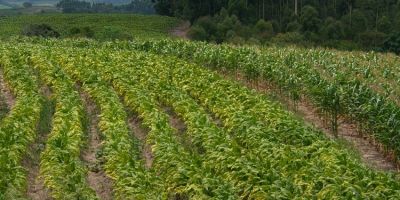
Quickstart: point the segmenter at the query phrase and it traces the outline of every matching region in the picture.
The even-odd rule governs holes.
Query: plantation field
[[[23,7],[23,3],[28,1],[21,0],[2,0],[0,3],[1,4],[2,4],[14,7]],[[52,6],[56,4],[56,1],[48,0],[36,0],[32,1],[29,1],[27,2],[32,2],[33,5],[50,5]]]
[[[12,8],[6,5],[0,4],[0,10],[7,9],[9,9]]]
[[[0,120],[7,114],[8,110],[8,108],[5,101],[4,97],[0,92]]]
[[[34,6],[51,6],[55,7],[55,5],[60,1],[58,0],[31,0],[27,2],[31,2]],[[101,3],[103,2],[110,3],[110,2],[114,4],[114,5],[127,4],[128,4],[132,1],[128,0],[85,0],[88,2],[96,2]],[[23,3],[28,1],[26,0],[2,0],[5,4],[22,7]]]
[[[94,38],[99,39],[109,39],[120,35],[126,38],[162,38],[168,36],[170,29],[176,26],[180,23],[180,20],[170,17],[148,15],[126,14],[43,14],[39,15],[26,15],[6,16],[0,17],[0,37],[5,38],[12,36],[20,35],[25,26],[32,24],[48,24],[61,34],[61,37],[67,37],[73,28],[80,28],[89,27],[94,33]]]
[[[12,8],[10,7],[6,9],[0,9],[0,15],[3,16],[11,16],[26,15],[30,15],[46,13],[48,14],[53,13],[60,13],[61,11],[56,8],[52,6],[47,6],[43,5],[45,6],[35,6],[27,8]]]
[[[323,114],[333,117],[329,95],[339,98],[340,115],[352,116],[356,119],[360,116],[345,95],[351,83],[359,79],[357,88],[349,91],[363,92],[363,98],[382,95],[381,90],[370,87],[378,77],[386,81],[395,81],[397,57],[389,59],[381,55],[367,54],[358,60],[350,59],[353,55],[318,50],[284,49],[256,49],[245,47],[218,46],[202,43],[166,40],[119,42],[102,42],[74,39],[56,40],[34,39],[15,39],[0,44],[0,67],[5,84],[14,95],[15,101],[10,110],[6,110],[0,126],[0,199],[17,199],[22,198],[43,199],[50,196],[56,199],[396,199],[400,198],[400,180],[396,174],[371,169],[362,163],[359,158],[341,145],[300,121],[295,116],[264,96],[233,81],[225,79],[210,69],[218,69],[227,73],[242,73],[250,80],[267,79],[283,89],[294,101],[305,95],[320,106]],[[380,100],[382,104],[372,104],[353,94],[351,98],[357,98],[361,108],[367,107],[363,125],[374,132],[369,132],[389,148],[396,150],[396,133],[392,124],[397,118],[397,114],[373,113],[374,105],[391,106],[392,110],[397,108],[390,95]],[[358,74],[356,66],[371,62],[371,78],[363,76],[345,76],[339,81],[325,74],[343,71],[339,62],[350,63],[354,63],[348,73]],[[375,60],[385,60],[382,65],[392,66],[390,76],[382,77]],[[368,121],[372,114],[380,116],[375,118],[376,126]],[[388,116],[394,117],[385,124],[379,120]]]
[[[380,143],[385,152],[392,155],[394,160],[399,160],[400,150],[400,107],[399,95],[400,72],[398,67],[400,60],[398,56],[387,54],[355,52],[344,52],[322,49],[312,49],[269,47],[262,48],[254,47],[237,47],[226,45],[217,45],[182,41],[159,40],[155,41],[119,43],[120,49],[128,49],[176,56],[182,59],[202,65],[215,70],[223,74],[232,74],[251,83],[254,88],[268,87],[268,93],[286,97],[295,108],[300,101],[306,101],[318,109],[319,114],[327,120],[331,129],[335,133],[339,124],[339,120],[347,120],[355,123],[362,135]]]

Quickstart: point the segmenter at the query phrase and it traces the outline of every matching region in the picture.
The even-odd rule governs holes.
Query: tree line
[[[213,41],[217,43],[227,41],[239,42],[243,41],[266,42],[273,40],[282,41],[302,41],[328,44],[333,46],[338,45],[349,49],[355,46],[366,48],[390,48],[387,46],[399,45],[400,19],[400,0],[155,0],[155,8],[158,14],[180,17],[193,23],[191,34],[194,39]]]
[[[154,3],[149,0],[132,0],[130,3],[121,5],[115,5],[111,3],[101,2],[103,3],[95,3],[94,1],[72,0],[62,0],[55,5],[65,13],[106,13],[127,12],[134,13],[151,14],[155,13],[154,7]]]

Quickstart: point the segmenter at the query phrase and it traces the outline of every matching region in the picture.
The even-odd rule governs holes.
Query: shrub
[[[357,9],[355,9],[352,14],[353,15],[347,14],[343,16],[342,16],[341,20],[340,20],[343,25],[345,34],[346,35],[348,39],[353,39],[357,36],[356,33],[361,33],[367,30],[367,19],[363,12]]]
[[[400,54],[400,32],[398,32],[393,34],[384,42],[383,46],[383,50],[388,51],[390,51],[396,53],[396,54]]]
[[[338,40],[343,38],[345,34],[344,35],[344,30],[343,26],[341,22],[334,19],[330,17],[328,17],[325,21],[324,25],[321,30],[321,34],[324,39],[329,40]]]
[[[99,33],[99,37],[98,38],[102,40],[128,40],[132,39],[132,36],[127,32],[123,30],[116,27],[111,26],[108,26],[104,27],[103,31]]]
[[[258,39],[251,37],[253,38],[251,38],[246,42],[250,45],[260,45],[260,41]]]
[[[23,7],[28,8],[32,7],[32,3],[30,2],[24,2],[23,5]]]
[[[235,36],[235,37],[228,39],[228,43],[230,43],[238,45],[244,45],[246,42],[243,38],[239,36]]]
[[[22,34],[26,36],[30,36],[47,37],[60,37],[60,34],[50,26],[46,24],[32,24],[27,26],[22,30]]]
[[[200,17],[196,22],[196,26],[197,25],[204,28],[204,30],[206,30],[212,33],[216,32],[217,28],[217,26],[214,21],[210,16]]]
[[[297,32],[301,31],[302,28],[301,24],[296,21],[294,21],[289,23],[288,23],[286,27],[286,32]]]
[[[318,12],[314,7],[310,6],[304,6],[302,9],[300,19],[300,21],[302,25],[302,30],[306,32],[307,31],[316,33],[314,32],[316,32],[320,29],[319,28],[321,21],[318,15]]]
[[[299,43],[303,41],[304,41],[304,36],[301,34],[297,32],[288,32],[286,33],[280,33],[273,38],[273,42],[280,43]]]
[[[74,37],[82,37],[93,38],[95,34],[93,30],[89,27],[85,27],[81,28],[77,27],[72,27],[69,31],[69,36]]]
[[[273,27],[272,23],[268,22],[266,22],[266,21],[262,19],[260,20],[256,23],[255,28],[258,33],[267,32],[273,32]]]
[[[258,38],[262,41],[264,41],[272,37],[274,34],[273,24],[271,22],[267,22],[261,19],[256,24],[254,28],[255,28],[255,32]]]
[[[275,20],[272,20],[270,21],[273,27],[274,32],[277,33],[282,31],[281,28],[280,23],[279,22]]]
[[[323,46],[331,48],[334,48],[340,50],[351,51],[357,49],[362,49],[362,47],[357,43],[351,40],[328,40],[323,43]]]
[[[319,42],[321,41],[321,39],[317,33],[310,31],[306,31],[302,33],[302,34],[306,40],[306,41]]]
[[[235,27],[235,31],[237,35],[242,37],[246,39],[246,40],[252,37],[254,33],[253,27],[241,25],[237,26],[239,27]]]
[[[234,30],[229,30],[226,34],[226,38],[228,39],[232,38],[236,36],[236,34]]]
[[[389,33],[392,29],[392,24],[389,18],[385,16],[381,17],[378,21],[378,25],[377,23],[378,27],[377,26],[378,30],[379,31],[385,33]]]
[[[387,35],[381,32],[375,31],[367,31],[360,34],[359,35],[359,41],[363,46],[368,47],[375,47],[382,46],[386,39],[387,39]]]
[[[83,27],[81,30],[81,32],[84,36],[89,38],[94,37],[95,33],[90,27]]]
[[[76,27],[72,27],[69,31],[69,35],[75,35],[80,34],[81,31],[80,28]]]
[[[196,25],[197,26],[193,26],[189,31],[188,34],[191,39],[201,41],[206,41],[210,38],[208,38],[208,34],[207,33],[203,27]]]

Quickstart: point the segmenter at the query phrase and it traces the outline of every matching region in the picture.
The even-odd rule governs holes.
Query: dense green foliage
[[[0,180],[0,199],[18,199],[23,197],[26,186],[25,171],[21,164],[23,159],[27,153],[27,146],[34,141],[37,135],[35,129],[40,117],[40,111],[42,100],[38,90],[39,85],[31,67],[29,67],[23,57],[27,56],[26,52],[17,49],[9,43],[3,44],[0,56],[2,60],[0,64],[4,74],[5,79],[11,88],[13,93],[16,97],[16,102],[12,109],[6,117],[1,120],[0,127],[0,169],[1,173]]]
[[[393,52],[397,54],[400,54],[400,30],[399,32],[391,34],[389,38],[385,41],[384,46],[384,50]]]
[[[0,10],[0,16],[2,17],[6,16],[25,15],[44,14],[51,14],[60,13],[60,12],[56,7],[50,6],[34,6],[26,8],[24,7],[1,9]],[[1,4],[0,7],[1,8]]]
[[[243,73],[246,78],[253,81],[263,80],[269,82],[276,88],[276,92],[284,95],[291,99],[294,104],[303,98],[307,99],[320,109],[321,114],[331,121],[332,130],[336,132],[338,118],[343,117],[356,122],[362,132],[369,135],[385,145],[386,150],[394,150],[399,160],[400,152],[400,102],[398,98],[400,91],[398,86],[400,82],[399,57],[391,55],[382,55],[372,52],[367,54],[358,52],[346,53],[322,49],[310,50],[295,48],[269,47],[264,49],[245,47],[240,48],[227,45],[221,45],[165,40],[167,41],[140,42],[122,43],[121,48],[135,49],[177,56],[196,63],[216,69],[233,73]]]
[[[310,42],[321,43],[328,46],[334,46],[344,47],[356,44],[366,48],[380,48],[391,33],[400,29],[400,1],[396,0],[332,0],[328,1],[306,0],[217,0],[194,1],[184,0],[158,0],[155,7],[159,14],[179,17],[194,22],[193,35],[195,39],[220,42],[229,41],[240,43],[240,41],[253,41],[264,42],[268,41],[276,34],[286,34],[292,32],[300,32],[305,39],[299,39],[296,43]],[[260,23],[269,23],[273,28],[262,31],[269,37],[260,36],[256,26]],[[341,44],[338,40],[347,41]]]
[[[98,198],[85,181],[86,169],[79,159],[79,151],[84,142],[81,122],[83,114],[82,104],[73,83],[81,85],[80,90],[87,93],[99,108],[99,128],[101,132],[103,161],[102,166],[113,184],[113,198],[118,199],[256,199],[314,199],[399,199],[400,183],[395,175],[369,169],[343,147],[303,123],[264,96],[223,78],[206,68],[183,61],[189,59],[207,66],[234,70],[238,66],[249,79],[255,79],[262,68],[262,74],[285,86],[287,77],[276,78],[279,70],[291,69],[291,79],[308,86],[297,79],[297,71],[306,72],[302,78],[308,78],[308,68],[314,69],[308,60],[316,61],[326,58],[318,64],[326,66],[336,58],[334,53],[314,51],[306,52],[296,49],[283,49],[277,52],[267,49],[259,49],[255,53],[252,49],[165,40],[156,42],[108,42],[102,43],[90,40],[69,40],[31,39],[27,38],[1,44],[3,58],[0,62],[7,71],[6,78],[14,89],[23,88],[17,97],[24,99],[31,91],[38,91],[37,87],[28,88],[21,80],[33,85],[37,77],[31,72],[34,68],[42,80],[53,89],[56,106],[52,130],[41,158],[41,173],[54,198],[93,199]],[[0,170],[7,170],[10,175],[18,172],[18,180],[1,177],[1,188],[0,198],[24,196],[25,175],[21,168],[11,168],[0,161]],[[141,125],[148,130],[146,139],[137,140],[128,128],[125,106],[130,111],[136,113],[141,120]],[[185,132],[187,143],[169,121],[169,113],[163,110],[164,106],[170,107],[183,121],[187,128]],[[34,134],[24,129],[34,126],[36,121],[19,125],[21,136],[14,139],[20,149],[24,149],[32,139],[26,141],[24,137]],[[141,142],[150,146],[153,159],[151,165],[144,165],[147,161],[141,151]],[[12,67],[7,59],[13,55],[17,57],[23,68]],[[13,147],[12,142],[2,145],[1,155]],[[4,118],[0,127],[0,133],[5,136],[3,125],[11,119]],[[27,109],[40,104],[27,103],[19,105]],[[284,89],[293,94],[296,90],[293,84]],[[284,53],[290,54],[287,60],[279,60]],[[6,182],[8,180],[18,181],[18,187]],[[14,74],[25,78],[10,80]],[[296,60],[296,55],[304,54],[301,60]],[[1,196],[4,194],[21,194],[16,196]],[[294,69],[284,64],[296,64]],[[362,63],[366,61],[362,59],[352,64]],[[367,83],[372,79],[365,79],[359,81]],[[22,112],[14,109],[10,113]],[[351,73],[359,68],[351,68]],[[387,74],[397,74],[396,70]],[[23,112],[21,116],[30,116]],[[18,122],[19,118],[9,122]]]
[[[62,0],[0,0],[0,5],[6,5],[10,7],[15,7],[13,8],[24,6],[24,3],[31,3],[33,7],[48,6],[55,6]],[[111,3],[115,5],[124,5],[128,4],[132,2],[132,0],[87,0],[81,0],[84,1],[88,2],[105,3],[109,4]]]
[[[32,7],[33,6],[32,3],[28,2],[24,2],[23,5],[23,7],[28,8]]]
[[[5,117],[8,112],[9,112],[9,109],[3,93],[2,92],[1,90],[0,92],[0,120],[4,117]]]
[[[31,14],[52,13],[59,13],[58,9],[54,5],[59,1],[57,0],[0,0],[0,14],[1,16],[6,15],[12,15]]]
[[[122,14],[48,14],[44,15],[26,15],[2,17],[0,21],[0,37],[8,37],[21,34],[23,30],[33,24],[45,24],[49,26],[57,32],[60,33],[60,37],[75,37],[82,36],[91,37],[97,39],[118,39],[141,38],[158,38],[165,37],[169,34],[169,30],[176,26],[180,21],[174,18],[169,17],[144,15]]]
[[[22,34],[26,36],[30,36],[45,37],[59,37],[60,35],[60,34],[47,24],[32,24],[27,26],[22,30]]]
[[[84,115],[83,106],[79,98],[79,94],[74,87],[74,81],[55,66],[48,63],[45,59],[32,56],[29,64],[40,72],[42,80],[52,89],[56,104],[55,112],[53,118],[52,129],[46,142],[46,147],[44,151],[41,155],[40,168],[40,173],[43,174],[45,185],[52,190],[53,197],[57,199],[96,199],[96,193],[86,184],[86,169],[80,159],[81,149],[85,140],[83,128],[83,123]]]
[[[113,2],[105,3],[101,3],[97,2],[95,3],[87,1],[75,0],[61,0],[56,6],[61,9],[65,13],[104,13],[121,12],[125,12],[147,14],[154,14],[155,12],[152,2],[147,0],[132,0],[129,4],[117,5],[112,5]]]

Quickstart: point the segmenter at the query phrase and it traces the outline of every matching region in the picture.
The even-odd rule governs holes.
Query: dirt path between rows
[[[385,155],[380,149],[378,144],[374,144],[371,140],[366,137],[362,137],[358,130],[356,125],[348,122],[342,119],[339,120],[338,134],[339,138],[343,139],[351,144],[354,149],[357,150],[365,164],[375,169],[386,171],[398,171],[397,165],[391,160],[390,155]],[[308,104],[304,102],[300,102],[297,113],[301,115],[305,121],[309,123],[313,126],[323,131],[326,135],[332,139],[334,139],[334,135],[332,134],[330,128],[323,124],[323,120],[319,117],[316,110],[313,106]]]
[[[0,91],[3,95],[9,111],[10,110],[11,110],[15,103],[15,98],[7,84],[4,78],[4,75],[2,70],[0,67]]]
[[[112,200],[112,181],[106,174],[102,167],[102,164],[99,158],[96,156],[97,152],[101,150],[102,143],[98,127],[99,119],[98,114],[98,109],[95,104],[91,100],[87,94],[83,92],[79,92],[86,111],[88,119],[88,131],[87,129],[88,139],[87,147],[82,153],[82,157],[84,161],[88,166],[89,169],[87,177],[87,181],[90,187],[95,190],[98,197],[103,200]]]
[[[190,22],[188,21],[186,21],[182,23],[178,26],[174,28],[170,31],[170,34],[176,37],[184,39],[189,39],[188,34],[190,27]]]
[[[132,131],[134,136],[139,140],[141,145],[140,150],[142,154],[142,157],[145,161],[145,165],[146,169],[150,169],[152,165],[154,157],[153,158],[152,150],[151,146],[146,142],[147,136],[150,130],[142,126],[142,120],[136,116],[130,116],[128,120],[128,123],[131,130]]]
[[[178,142],[183,146],[186,151],[196,154],[200,154],[204,152],[203,147],[194,144],[192,140],[192,138],[188,132],[188,128],[184,120],[184,119],[179,116],[178,115],[173,108],[165,105],[163,105],[162,108],[164,112],[168,115],[169,121],[170,126],[175,130],[175,137]]]
[[[48,135],[51,131],[52,124],[52,120],[54,113],[54,105],[51,101],[51,95],[52,93],[49,87],[45,86],[42,86],[41,91],[42,94],[45,98],[41,113],[39,124],[37,129],[38,135],[35,142],[31,144],[28,151],[29,155],[24,158],[23,165],[27,171],[27,183],[28,181],[27,197],[32,200],[48,200],[52,199],[50,193],[49,189],[45,187],[43,178],[40,175],[40,156],[42,152],[45,148],[46,142],[48,138]]]
[[[382,147],[383,145],[366,136],[362,136],[358,130],[357,125],[342,119],[339,121],[338,134],[339,138],[343,139],[351,144],[351,145],[360,155],[364,163],[368,166],[374,169],[386,171],[400,172],[400,163],[394,160],[393,153],[386,153]],[[324,119],[320,117],[316,109],[310,104],[304,101],[300,102],[297,108],[295,110],[293,107],[285,97],[280,96],[278,101],[287,107],[291,111],[303,118],[305,122],[324,132],[326,136],[334,140],[335,138],[329,127],[324,123]],[[234,75],[227,75],[223,72],[217,72],[225,77],[242,83],[249,88],[254,89],[261,93],[269,93],[273,92],[268,83],[262,82],[256,85],[253,83],[246,81],[243,77]],[[171,35],[185,39],[188,39],[187,34],[190,27],[190,22],[185,22],[171,31]]]
[[[358,129],[356,124],[341,119],[339,122],[338,133],[339,139],[343,139],[349,143],[360,155],[363,162],[371,168],[378,170],[395,172],[399,172],[399,166],[393,159],[394,155],[384,153],[381,147],[384,146],[367,137],[362,137]],[[303,118],[305,122],[322,131],[325,135],[333,140],[336,140],[330,128],[325,124],[323,119],[318,115],[317,109],[310,104],[304,101],[299,102],[295,110],[287,98],[283,96],[278,96],[278,100],[281,104],[285,105],[288,110]],[[271,87],[269,83],[264,81],[259,81],[257,83],[246,81],[244,77],[240,74],[232,75],[228,75],[222,72],[217,72],[224,77],[232,80],[240,82],[249,88],[254,89],[260,93],[271,94],[277,94]]]

